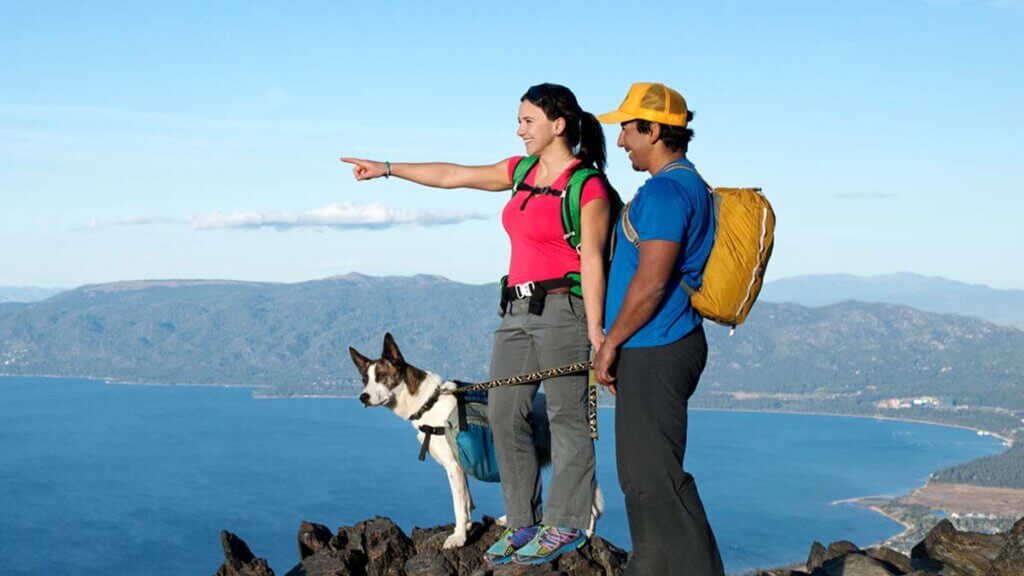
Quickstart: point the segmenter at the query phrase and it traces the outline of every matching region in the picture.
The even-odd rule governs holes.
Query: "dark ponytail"
[[[521,99],[541,108],[548,120],[553,121],[562,117],[566,124],[564,135],[570,148],[581,162],[604,172],[607,158],[604,134],[602,128],[596,117],[581,108],[574,94],[566,86],[548,83],[531,86]]]
[[[580,126],[581,137],[577,157],[583,162],[603,172],[606,166],[606,147],[603,129],[597,118],[591,113],[582,111]]]

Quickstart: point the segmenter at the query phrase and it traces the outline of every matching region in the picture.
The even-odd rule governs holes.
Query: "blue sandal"
[[[531,565],[542,564],[552,561],[564,553],[571,551],[581,546],[586,542],[587,538],[584,532],[578,529],[563,529],[555,527],[542,527],[530,541],[513,554],[512,559],[516,564]]]
[[[531,526],[515,529],[508,528],[484,554],[484,558],[487,563],[493,566],[504,564],[512,560],[514,553],[520,548],[533,540],[538,531],[539,526]]]

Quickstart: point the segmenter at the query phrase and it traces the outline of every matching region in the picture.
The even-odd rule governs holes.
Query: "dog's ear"
[[[393,337],[390,333],[386,333],[383,345],[382,358],[396,365],[401,365],[405,363],[401,353]]]
[[[349,350],[351,357],[359,372],[365,379],[367,375],[368,368],[372,361],[359,353],[354,348],[350,347]]]

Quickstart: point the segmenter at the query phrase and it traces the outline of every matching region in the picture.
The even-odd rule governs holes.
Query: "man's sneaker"
[[[577,548],[586,542],[586,536],[582,530],[574,529],[562,529],[554,527],[542,527],[533,538],[525,545],[517,550],[513,555],[513,561],[518,564],[540,564],[552,561],[561,555]]]
[[[538,531],[538,526],[531,526],[515,529],[508,528],[484,554],[485,561],[491,565],[499,565],[504,564],[510,561],[517,550],[532,540]]]

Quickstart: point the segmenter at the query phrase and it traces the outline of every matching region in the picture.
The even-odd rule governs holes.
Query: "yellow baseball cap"
[[[624,101],[617,110],[597,116],[598,120],[603,123],[621,123],[637,119],[641,119],[666,125],[685,127],[687,123],[688,112],[685,100],[680,93],[660,83],[635,83],[631,87]]]

